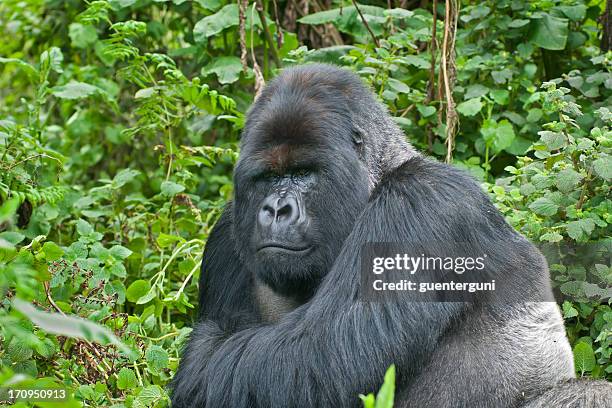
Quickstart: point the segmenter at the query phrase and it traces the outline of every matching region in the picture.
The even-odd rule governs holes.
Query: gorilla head
[[[333,263],[356,218],[366,205],[371,190],[383,173],[405,161],[411,149],[398,129],[388,122],[386,115],[357,76],[347,75],[347,71],[327,65],[311,65],[286,70],[266,87],[249,112],[241,143],[241,156],[235,170],[234,230],[242,235],[236,237],[241,260],[260,280],[281,294],[304,298],[310,296]]]

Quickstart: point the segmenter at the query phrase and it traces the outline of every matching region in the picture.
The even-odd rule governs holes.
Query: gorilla
[[[358,394],[378,390],[387,367],[397,365],[396,407],[518,407],[532,400],[534,407],[546,406],[546,398],[556,402],[582,388],[575,383],[572,355],[558,308],[553,301],[546,261],[533,245],[509,226],[475,181],[456,168],[431,160],[416,152],[371,91],[351,72],[331,65],[315,64],[286,69],[264,89],[249,111],[241,140],[241,153],[234,172],[235,197],[224,210],[206,243],[200,280],[199,316],[172,384],[172,407],[359,407]],[[363,246],[379,242],[401,243],[410,251],[459,253],[459,242],[475,253],[487,254],[487,272],[505,286],[501,299],[483,293],[468,301],[420,301],[409,294],[377,301],[364,299],[360,275]],[[599,386],[587,403],[601,408],[612,401],[609,384]]]

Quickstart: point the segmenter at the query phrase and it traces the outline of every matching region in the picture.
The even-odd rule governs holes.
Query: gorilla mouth
[[[295,254],[307,252],[312,247],[306,246],[294,246],[286,244],[273,242],[269,243],[265,243],[257,248],[257,252],[264,251],[262,250],[267,250],[281,252],[295,253]]]

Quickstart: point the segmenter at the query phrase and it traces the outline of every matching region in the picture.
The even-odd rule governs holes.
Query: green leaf
[[[71,23],[69,27],[69,37],[71,38],[72,46],[76,48],[87,48],[92,45],[96,42],[98,38],[96,29],[90,25],[85,25],[78,23]]]
[[[206,76],[214,73],[221,84],[230,84],[236,82],[239,78],[242,71],[242,65],[240,59],[234,56],[223,56],[214,59],[211,63],[202,68],[202,75]]]
[[[410,87],[403,82],[393,78],[389,78],[388,81],[388,85],[394,90],[399,93],[409,93],[410,91]]]
[[[484,122],[480,130],[486,145],[492,149],[493,153],[497,153],[511,146],[516,136],[512,125],[506,118],[498,122],[492,119],[486,119]]]
[[[529,24],[530,20],[524,19],[516,19],[512,21],[508,24],[509,29],[510,28],[519,28]]]
[[[223,1],[219,0],[195,0],[196,4],[197,3],[204,8],[210,11],[214,11],[218,10],[221,6]]]
[[[544,216],[552,216],[556,214],[558,210],[559,206],[546,197],[541,197],[529,205],[529,208],[537,214]]]
[[[475,98],[467,100],[461,103],[457,106],[457,111],[458,111],[465,116],[473,116],[480,112],[483,106],[482,102],[481,102],[480,98]]]
[[[18,197],[13,197],[0,205],[0,224],[10,219],[16,212],[20,205],[20,201]]]
[[[509,93],[507,90],[501,89],[496,89],[491,91],[491,95],[495,102],[500,105],[505,105],[508,103],[509,99]]]
[[[305,16],[297,20],[299,23],[304,24],[315,25],[329,23],[333,22],[339,17],[341,9],[337,8],[335,9],[329,10],[313,13]]]
[[[179,184],[175,183],[171,181],[164,181],[161,185],[161,193],[167,196],[171,197],[185,190],[185,187]]]
[[[163,398],[165,394],[159,385],[151,385],[142,389],[136,398],[133,407],[134,407],[138,404],[143,407],[151,407],[156,406],[156,403]]]
[[[596,364],[596,361],[592,346],[585,342],[581,341],[576,344],[573,349],[575,370],[580,375],[582,375],[586,372],[592,371]]]
[[[557,175],[556,185],[558,189],[562,192],[567,193],[573,190],[583,178],[581,174],[570,168],[559,171]]]
[[[549,233],[544,234],[540,237],[540,241],[542,242],[546,241],[547,242],[553,242],[551,243],[559,242],[563,239],[562,235],[556,232],[551,232]]]
[[[424,58],[417,55],[408,55],[406,56],[399,59],[399,60],[404,63],[410,65],[412,65],[418,68],[423,69],[430,69],[430,61],[429,61]]]
[[[436,108],[432,106],[426,106],[421,104],[417,104],[417,109],[421,115],[421,116],[426,117],[432,116],[432,115],[436,113]]]
[[[519,156],[524,155],[532,144],[532,141],[525,138],[521,136],[516,136],[512,142],[511,145],[506,148],[505,151],[515,156]]]
[[[593,162],[593,168],[596,174],[602,178],[608,181],[612,179],[612,157],[608,156],[603,156]]]
[[[562,306],[563,312],[563,317],[566,319],[578,316],[579,314],[577,310],[573,307],[572,303],[568,301],[564,301]]]
[[[556,17],[546,13],[537,13],[532,19],[531,26],[530,41],[534,44],[542,48],[550,50],[562,50],[565,48],[568,36],[568,19]]]
[[[86,221],[82,219],[78,219],[76,223],[76,227],[77,233],[81,236],[86,236],[94,232],[94,228]]]
[[[184,240],[180,237],[163,233],[160,233],[157,238],[156,241],[158,245],[162,248],[165,248],[170,246],[177,242]]]
[[[375,408],[375,398],[374,394],[371,393],[366,396],[367,395],[360,394],[359,397],[363,403],[363,408]]]
[[[55,87],[51,89],[52,94],[59,98],[73,100],[86,98],[95,94],[104,92],[100,88],[83,82],[72,81],[65,85]]]
[[[120,245],[115,245],[110,249],[110,253],[115,259],[119,260],[123,260],[130,256],[133,252],[129,249]]]
[[[568,235],[575,240],[580,240],[584,237],[588,237],[593,231],[595,227],[595,224],[593,220],[589,218],[583,219],[569,222],[565,225]]]
[[[384,382],[378,393],[376,397],[376,403],[375,408],[393,408],[394,401],[395,387],[395,365],[391,365],[387,370],[384,378]]]
[[[58,245],[54,243],[49,241],[50,242],[45,242],[45,243],[42,248],[43,253],[45,254],[45,259],[50,262],[60,259],[64,253],[64,252]]]
[[[126,292],[126,296],[127,300],[133,303],[137,302],[139,298],[145,295],[150,291],[151,287],[149,281],[143,280],[136,280],[129,285]]]
[[[586,16],[587,8],[583,3],[578,5],[570,6],[558,6],[557,8],[568,18],[573,21],[579,21],[583,20]]]
[[[127,169],[123,169],[117,173],[112,182],[112,186],[114,189],[118,189],[131,181],[141,173],[137,170]]]
[[[224,29],[237,26],[239,22],[238,13],[238,5],[234,3],[226,5],[214,14],[203,18],[196,23],[193,30],[194,37],[197,42],[204,42],[210,37],[223,31]]]
[[[118,374],[117,386],[121,390],[126,390],[135,388],[138,384],[136,376],[133,370],[126,367],[122,367]]]
[[[565,136],[561,132],[543,131],[537,132],[540,136],[540,140],[547,148],[550,151],[561,149],[567,145],[567,141]]]
[[[151,369],[156,373],[163,369],[168,368],[169,358],[168,353],[162,348],[158,346],[153,345],[148,348],[146,354],[145,353],[146,360]]]
[[[20,243],[25,237],[26,236],[18,232],[12,231],[5,231],[0,233],[0,238],[3,239],[13,245],[16,245]]]
[[[472,84],[467,87],[464,97],[466,100],[469,99],[478,98],[483,96],[487,94],[490,90],[491,89],[481,84]]]
[[[51,47],[50,49],[43,52],[40,56],[40,61],[41,65],[48,63],[50,68],[54,71],[58,73],[62,73],[63,71],[61,64],[62,64],[64,58],[61,50],[57,47]]]

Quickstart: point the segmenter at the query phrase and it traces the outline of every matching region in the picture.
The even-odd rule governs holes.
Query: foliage
[[[612,378],[611,344],[612,340],[612,310],[608,304],[612,293],[612,271],[610,264],[612,205],[610,198],[610,181],[612,177],[612,114],[609,109],[612,98],[611,88],[598,78],[610,80],[611,61],[609,57],[599,56],[591,59],[592,66],[582,71],[574,70],[560,78],[543,83],[543,92],[534,93],[533,103],[556,120],[543,125],[543,130],[538,132],[540,138],[530,149],[534,156],[520,157],[516,165],[505,168],[511,175],[497,180],[491,190],[499,207],[517,229],[540,244],[549,262],[554,286],[563,302],[562,309],[568,324],[568,335],[574,346],[577,373],[583,375],[588,372],[591,376]]]
[[[352,2],[333,0],[304,13],[292,7],[295,2],[264,2],[261,15],[250,2],[245,17],[246,70],[241,62],[239,6],[226,0],[93,0],[8,0],[0,3],[0,192],[0,385],[19,384],[29,387],[66,386],[71,398],[61,406],[167,407],[167,385],[177,368],[181,348],[194,320],[201,251],[222,207],[232,194],[231,169],[237,157],[237,139],[259,75],[251,59],[255,56],[267,81],[282,67],[315,60],[347,65],[368,81],[415,146],[439,158],[445,157],[444,101],[428,83],[439,75],[439,56],[432,55],[433,17],[431,8],[399,9],[399,2],[372,1],[358,7],[379,43],[377,48]],[[599,52],[597,21],[605,2],[590,0],[499,0],[462,3],[456,41],[457,78],[453,94],[461,120],[453,161],[483,181],[511,223],[551,255],[551,269],[574,350],[578,374],[612,378],[611,352],[610,263],[598,251],[609,247],[610,226],[610,55]],[[363,397],[366,406],[392,406],[395,370],[389,369],[379,395]],[[442,44],[444,5],[438,3],[435,41]]]

